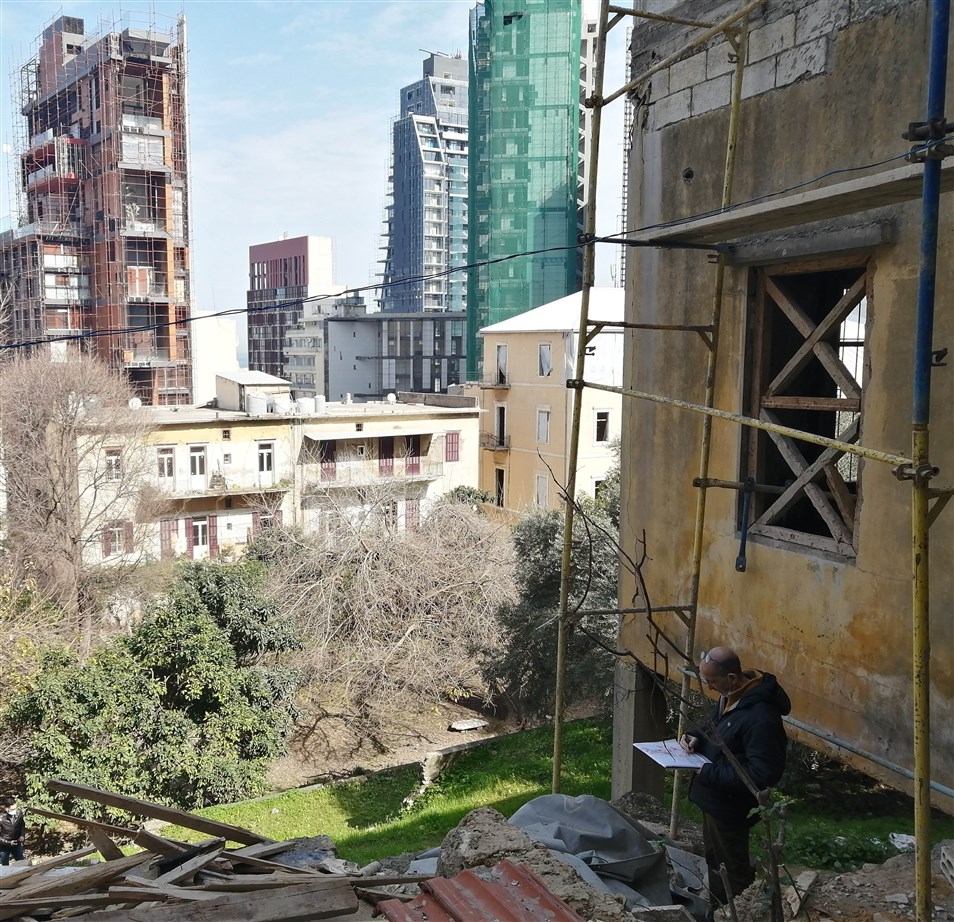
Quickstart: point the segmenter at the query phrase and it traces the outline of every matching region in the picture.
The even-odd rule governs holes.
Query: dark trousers
[[[25,859],[24,850],[22,844],[11,844],[13,845],[2,844],[0,847],[0,866],[8,866],[12,854],[13,859],[18,861]]]
[[[738,896],[754,881],[755,873],[750,861],[749,848],[749,827],[719,820],[704,812],[703,817],[703,837],[706,861],[709,871],[710,902],[714,905],[727,903],[727,896],[720,872],[720,865],[725,864],[732,896]]]

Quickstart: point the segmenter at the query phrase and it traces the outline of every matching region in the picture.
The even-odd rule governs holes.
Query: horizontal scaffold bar
[[[789,436],[797,440],[811,443],[868,459],[878,461],[896,466],[911,466],[913,461],[905,457],[855,444],[849,443],[786,426],[762,421],[754,418],[678,399],[655,394],[584,381],[576,382],[567,382],[568,387],[582,387],[609,392],[683,409],[741,424],[750,427]]]

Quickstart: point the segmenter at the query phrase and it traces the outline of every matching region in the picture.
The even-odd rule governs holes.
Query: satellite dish
[[[129,408],[134,410],[138,409],[142,407],[142,400],[137,397],[132,397],[128,402]]]

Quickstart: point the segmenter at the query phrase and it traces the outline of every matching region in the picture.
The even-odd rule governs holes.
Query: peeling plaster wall
[[[911,486],[894,478],[888,465],[868,461],[863,466],[855,561],[750,537],[747,572],[738,574],[737,493],[726,490],[708,490],[696,654],[717,643],[734,646],[748,664],[777,673],[793,698],[793,717],[904,767],[912,768]],[[770,0],[752,17],[733,202],[779,191],[831,170],[878,162],[907,150],[900,132],[925,114],[929,3],[894,0]],[[729,45],[721,38],[644,84],[635,120],[628,227],[637,228],[719,208],[725,158],[730,84]],[[691,563],[702,419],[698,414],[628,398],[623,405],[623,545],[630,550],[645,528],[649,558],[644,571],[653,606],[685,604],[690,598]],[[919,257],[920,201],[879,210],[874,217],[894,222],[896,242],[872,247],[873,285],[861,443],[910,456],[914,321]],[[954,509],[950,505],[931,529],[932,778],[954,788]],[[715,270],[702,252],[634,249],[627,267],[627,321],[703,324],[710,320]],[[696,333],[643,331],[627,336],[626,387],[703,403],[707,352]],[[714,406],[745,414],[746,340],[749,334],[749,268],[732,266],[727,272]],[[931,457],[942,470],[935,485],[954,485],[954,362],[933,371]],[[954,346],[954,193],[942,195],[934,347]],[[688,42],[692,29],[655,23],[633,30],[634,75]],[[714,421],[710,477],[735,481],[740,477],[745,435],[735,423]],[[631,788],[634,769],[631,747],[638,697],[618,692],[614,794]],[[653,666],[644,615],[624,617],[621,642]],[[742,5],[691,0],[671,12],[714,22]],[[873,220],[864,208],[825,223],[836,232]],[[856,765],[902,788],[905,780],[849,755]],[[830,177],[816,187],[903,165],[901,159],[864,172]],[[680,622],[668,614],[656,618],[676,638],[685,635]],[[632,606],[634,586],[623,580],[620,606]],[[954,83],[949,70],[947,113],[954,113]],[[937,805],[952,811],[951,799],[935,795]],[[755,240],[770,243],[794,228]]]

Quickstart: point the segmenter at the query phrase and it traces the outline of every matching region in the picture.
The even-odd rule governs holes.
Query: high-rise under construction
[[[87,37],[82,18],[59,16],[41,33],[34,56],[21,68],[16,97],[23,120],[18,127],[18,227],[0,236],[0,293],[6,303],[2,321],[5,344],[65,350],[76,343],[124,372],[145,402],[160,406],[191,403],[189,208],[186,115],[185,20],[181,17],[163,31],[152,20],[141,28],[115,28]]]
[[[576,246],[582,219],[588,117],[580,104],[591,83],[596,23],[583,23],[581,0],[485,0],[471,12],[469,68],[469,218],[468,263],[477,266],[468,271],[467,309],[468,317],[467,355],[468,379],[473,380],[479,376],[479,329],[568,295],[581,287],[582,261]]]

